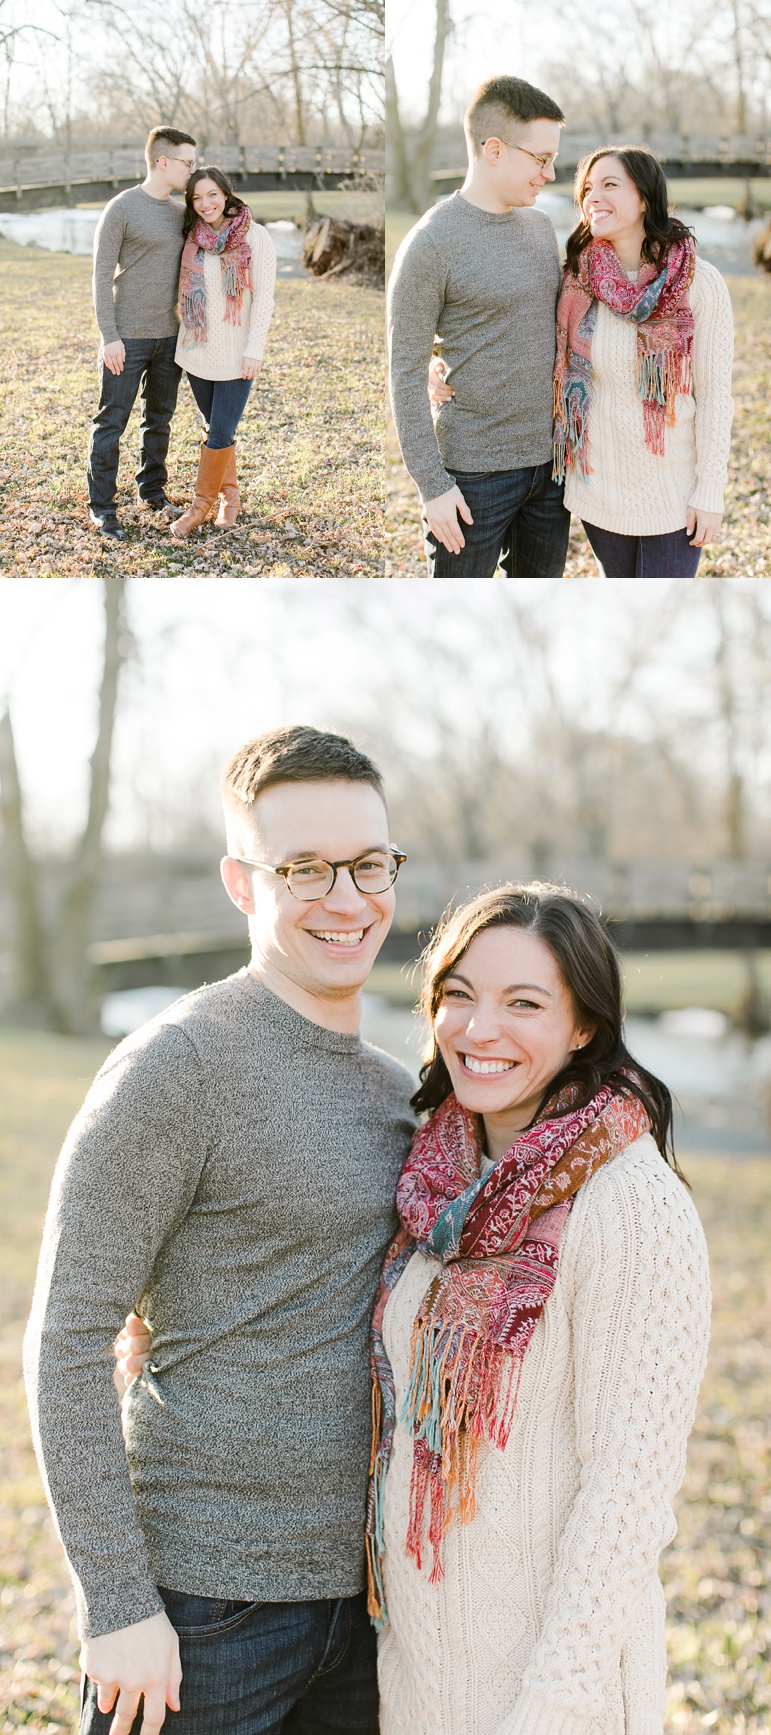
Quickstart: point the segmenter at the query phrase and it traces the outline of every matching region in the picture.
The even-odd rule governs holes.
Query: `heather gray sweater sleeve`
[[[438,250],[426,230],[417,227],[404,241],[397,254],[389,285],[388,318],[391,402],[403,460],[424,501],[435,499],[454,485],[441,460],[427,392],[427,374],[444,300],[444,274]]]
[[[94,1636],[132,1624],[161,1610],[133,1500],[113,1374],[112,1343],[126,1315],[139,1301],[158,1251],[190,1206],[207,1153],[201,1148],[204,1088],[196,1053],[187,1036],[166,1024],[138,1051],[131,1041],[121,1046],[101,1071],[69,1133],[55,1175],[42,1247],[32,1312],[25,1341],[25,1374],[37,1452],[75,1585],[81,1633]]]
[[[95,312],[101,336],[105,345],[118,341],[120,336],[117,326],[113,290],[114,277],[125,233],[125,214],[120,200],[113,199],[105,207],[96,228],[94,240],[94,257],[92,287]]]

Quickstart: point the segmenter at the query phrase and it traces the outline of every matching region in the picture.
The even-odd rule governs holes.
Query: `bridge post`
[[[286,180],[285,157],[285,149],[283,145],[279,147],[279,174],[282,181]]]

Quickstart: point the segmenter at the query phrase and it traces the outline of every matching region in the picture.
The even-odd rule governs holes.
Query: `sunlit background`
[[[85,1034],[98,1027],[118,1035],[169,997],[243,961],[245,931],[219,884],[219,769],[238,743],[278,723],[302,720],[347,731],[381,762],[390,788],[393,836],[410,857],[400,879],[397,924],[373,979],[367,1026],[414,1063],[420,1037],[409,1010],[419,947],[451,896],[503,878],[553,877],[596,899],[624,950],[630,1019],[641,1056],[662,1071],[682,1101],[681,1139],[690,1144],[766,1149],[771,1085],[771,848],[771,740],[768,729],[771,604],[759,586],[578,585],[558,596],[555,585],[446,584],[440,613],[422,585],[354,595],[347,584],[137,581],[108,590],[88,581],[0,589],[5,758],[13,752],[22,804],[17,817],[5,806],[6,891],[0,909],[0,988],[6,1015]],[[105,652],[105,601],[111,623],[112,686],[103,704],[97,756],[92,760]],[[33,900],[38,962],[19,955],[26,923],[19,872]],[[81,957],[65,930],[77,918]]]

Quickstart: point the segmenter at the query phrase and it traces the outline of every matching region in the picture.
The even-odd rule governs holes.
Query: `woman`
[[[661,1730],[666,1669],[663,1598],[655,1563],[675,1530],[670,1501],[680,1482],[708,1340],[709,1294],[706,1250],[699,1221],[676,1164],[667,1162],[672,1103],[666,1087],[631,1059],[622,1039],[620,971],[614,948],[596,916],[572,895],[550,887],[506,887],[483,895],[453,916],[429,949],[424,997],[433,1043],[414,1104],[431,1115],[415,1140],[396,1195],[402,1227],[388,1255],[373,1324],[376,1425],[368,1532],[372,1613],[380,1625],[381,1731],[386,1735],[647,1735]]]
[[[254,381],[258,377],[272,311],[276,268],[275,250],[265,228],[256,224],[246,203],[235,194],[225,173],[210,165],[194,172],[188,180],[179,294],[181,323],[175,358],[186,374],[208,433],[201,452],[193,500],[185,513],[171,525],[171,534],[179,540],[207,519],[221,493],[216,527],[224,531],[235,527],[240,506],[235,457],[235,435]]]
[[[554,478],[565,481],[565,505],[581,519],[603,577],[693,576],[704,546],[716,539],[721,523],[732,419],[731,378],[733,333],[730,297],[720,272],[696,256],[692,234],[669,210],[666,178],[658,160],[644,147],[604,147],[580,162],[574,193],[582,218],[567,240],[565,274],[557,308],[557,357],[554,382],[555,436]],[[435,404],[452,395],[432,363],[430,394]]]
[[[672,1108],[667,1088],[631,1058],[623,1042],[620,969],[616,953],[597,916],[571,893],[548,886],[506,886],[473,900],[448,920],[427,952],[423,1007],[431,1029],[431,1049],[413,1105],[430,1116],[417,1134],[396,1194],[401,1227],[388,1254],[373,1320],[373,1474],[367,1522],[371,1613],[380,1629],[381,1735],[661,1735],[666,1659],[658,1554],[674,1533],[671,1499],[679,1484],[709,1337],[709,1280],[704,1234],[670,1147]],[[132,1378],[146,1359],[148,1338],[134,1317],[122,1339],[122,1370]]]

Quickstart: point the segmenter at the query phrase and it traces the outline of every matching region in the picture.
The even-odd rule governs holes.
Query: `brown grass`
[[[124,437],[118,479],[118,510],[130,540],[107,550],[87,523],[85,473],[90,424],[97,399],[96,360],[98,335],[91,304],[89,259],[23,248],[0,239],[0,338],[5,356],[4,433],[0,575],[38,577],[100,575],[118,564],[126,574],[152,576],[187,573],[197,576],[236,574],[279,577],[380,576],[383,570],[383,410],[379,384],[383,339],[383,297],[381,291],[346,281],[278,279],[275,308],[261,379],[252,392],[239,435],[239,464],[245,508],[236,531],[224,537],[208,524],[180,544],[136,507],[134,486],[139,410],[136,406]],[[169,462],[171,495],[182,502],[190,498],[200,442],[192,396],[184,380],[173,425]]]

